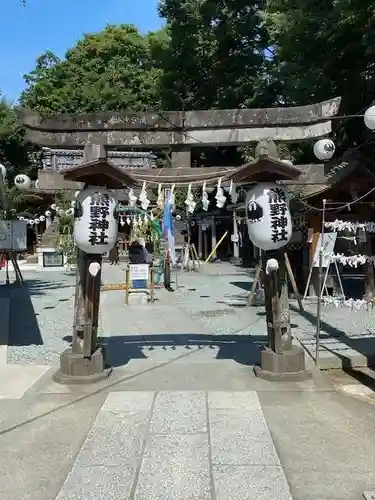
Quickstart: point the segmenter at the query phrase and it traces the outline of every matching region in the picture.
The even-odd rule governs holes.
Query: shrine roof
[[[299,178],[302,172],[301,170],[293,165],[291,165],[284,161],[268,156],[261,156],[246,164],[227,176],[236,183],[265,182],[269,181],[271,182],[281,180],[290,180]]]
[[[128,172],[115,166],[106,160],[100,158],[82,164],[64,169],[59,172],[67,181],[80,182],[100,186],[105,186],[110,189],[120,189],[128,186],[132,187],[137,185],[137,180]]]

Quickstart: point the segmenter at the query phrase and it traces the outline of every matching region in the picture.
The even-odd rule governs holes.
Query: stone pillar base
[[[58,383],[67,385],[90,384],[107,379],[113,370],[106,366],[103,349],[99,346],[92,355],[91,359],[85,358],[80,354],[73,353],[71,348],[68,349],[60,355],[60,368],[53,376],[53,380]]]
[[[256,366],[254,368],[255,375],[260,378],[270,381],[289,382],[306,380],[311,378],[312,374],[305,369],[305,352],[300,346],[292,346],[292,348],[287,350],[282,354],[277,354],[268,348],[261,351],[261,360],[260,367]]]

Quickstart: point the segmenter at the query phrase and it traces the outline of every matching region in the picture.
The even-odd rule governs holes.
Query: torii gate
[[[270,180],[297,180],[301,173],[299,169],[283,162],[266,148],[260,152],[257,159],[243,167],[222,169],[212,168],[191,168],[190,151],[193,147],[204,146],[242,145],[255,142],[274,141],[300,141],[328,135],[332,130],[331,118],[337,114],[342,98],[335,98],[328,101],[303,107],[287,107],[252,110],[226,110],[131,114],[127,113],[117,113],[86,115],[72,115],[43,119],[38,114],[22,109],[18,112],[20,120],[26,128],[29,141],[45,147],[76,148],[88,146],[89,152],[99,151],[98,158],[90,157],[90,161],[78,167],[55,173],[54,189],[64,189],[61,184],[62,176],[67,183],[65,189],[77,189],[71,182],[82,181],[96,174],[90,170],[94,164],[98,170],[98,184],[102,184],[103,176],[120,183],[122,176],[128,174],[128,183],[141,182],[183,185],[211,180],[221,177],[234,180],[238,183],[260,182]],[[143,170],[139,173],[133,169],[117,169],[111,166],[105,156],[105,150],[116,147],[147,148],[163,148],[167,146],[172,149],[172,168]],[[305,378],[304,351],[292,347],[284,353],[274,349],[275,341],[275,325],[269,329],[269,349],[262,358],[264,369],[272,380],[286,380],[297,371],[297,378]],[[99,364],[92,363],[90,377],[83,376],[83,381],[96,380],[103,377],[96,370],[104,372],[105,361],[101,356]],[[94,334],[82,344],[90,347],[90,359],[97,350],[96,339]],[[83,374],[85,370],[85,355],[77,351],[78,372]],[[74,374],[69,373],[71,362],[61,363],[61,371],[73,382]],[[43,178],[39,178],[39,189],[49,188],[43,184]],[[267,306],[267,318],[272,317],[272,310]],[[98,303],[93,309],[98,313]],[[97,324],[97,318],[92,318],[92,322]],[[77,384],[82,376],[77,375]]]

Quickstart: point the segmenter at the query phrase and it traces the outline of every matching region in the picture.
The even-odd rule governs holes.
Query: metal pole
[[[320,361],[319,357],[320,339],[321,317],[322,291],[323,260],[324,238],[325,219],[326,199],[323,199],[322,223],[321,236],[321,243],[319,251],[319,276],[318,274],[319,281],[317,303],[317,309],[316,332],[316,350],[315,363],[318,370]]]

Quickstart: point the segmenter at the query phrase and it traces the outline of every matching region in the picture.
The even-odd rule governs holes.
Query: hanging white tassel
[[[236,183],[235,185],[231,179],[230,183],[229,192],[231,200],[232,203],[235,204],[237,203],[238,199],[239,196],[237,192],[237,188]]]
[[[162,184],[158,184],[158,194],[157,201],[156,203],[159,209],[162,210],[164,206],[164,202],[162,188]]]
[[[121,226],[124,226],[125,224],[124,218],[121,216],[120,218],[120,222],[119,220]]]
[[[210,202],[208,198],[208,194],[206,190],[206,181],[204,181],[202,188],[202,207],[204,211],[207,211],[209,206]]]
[[[148,207],[150,203],[150,201],[147,196],[146,186],[146,182],[143,182],[143,185],[141,191],[139,195],[139,201],[140,199],[142,209],[147,210]]]
[[[134,193],[134,191],[131,187],[128,194],[129,205],[130,207],[134,207],[136,206],[137,198]]]
[[[226,201],[226,197],[224,196],[224,192],[221,186],[222,178],[220,178],[218,179],[217,188],[217,192],[215,196],[216,202],[216,206],[219,208],[223,208],[224,205]]]
[[[188,213],[193,213],[195,209],[196,205],[196,203],[193,198],[192,190],[192,186],[193,185],[189,184],[185,201],[186,208],[187,206]]]
[[[126,222],[129,226],[131,223],[131,219],[129,215],[126,217]]]
[[[170,192],[170,199],[173,211],[174,209],[175,211],[175,196],[174,192],[175,188],[175,184],[172,184]]]

